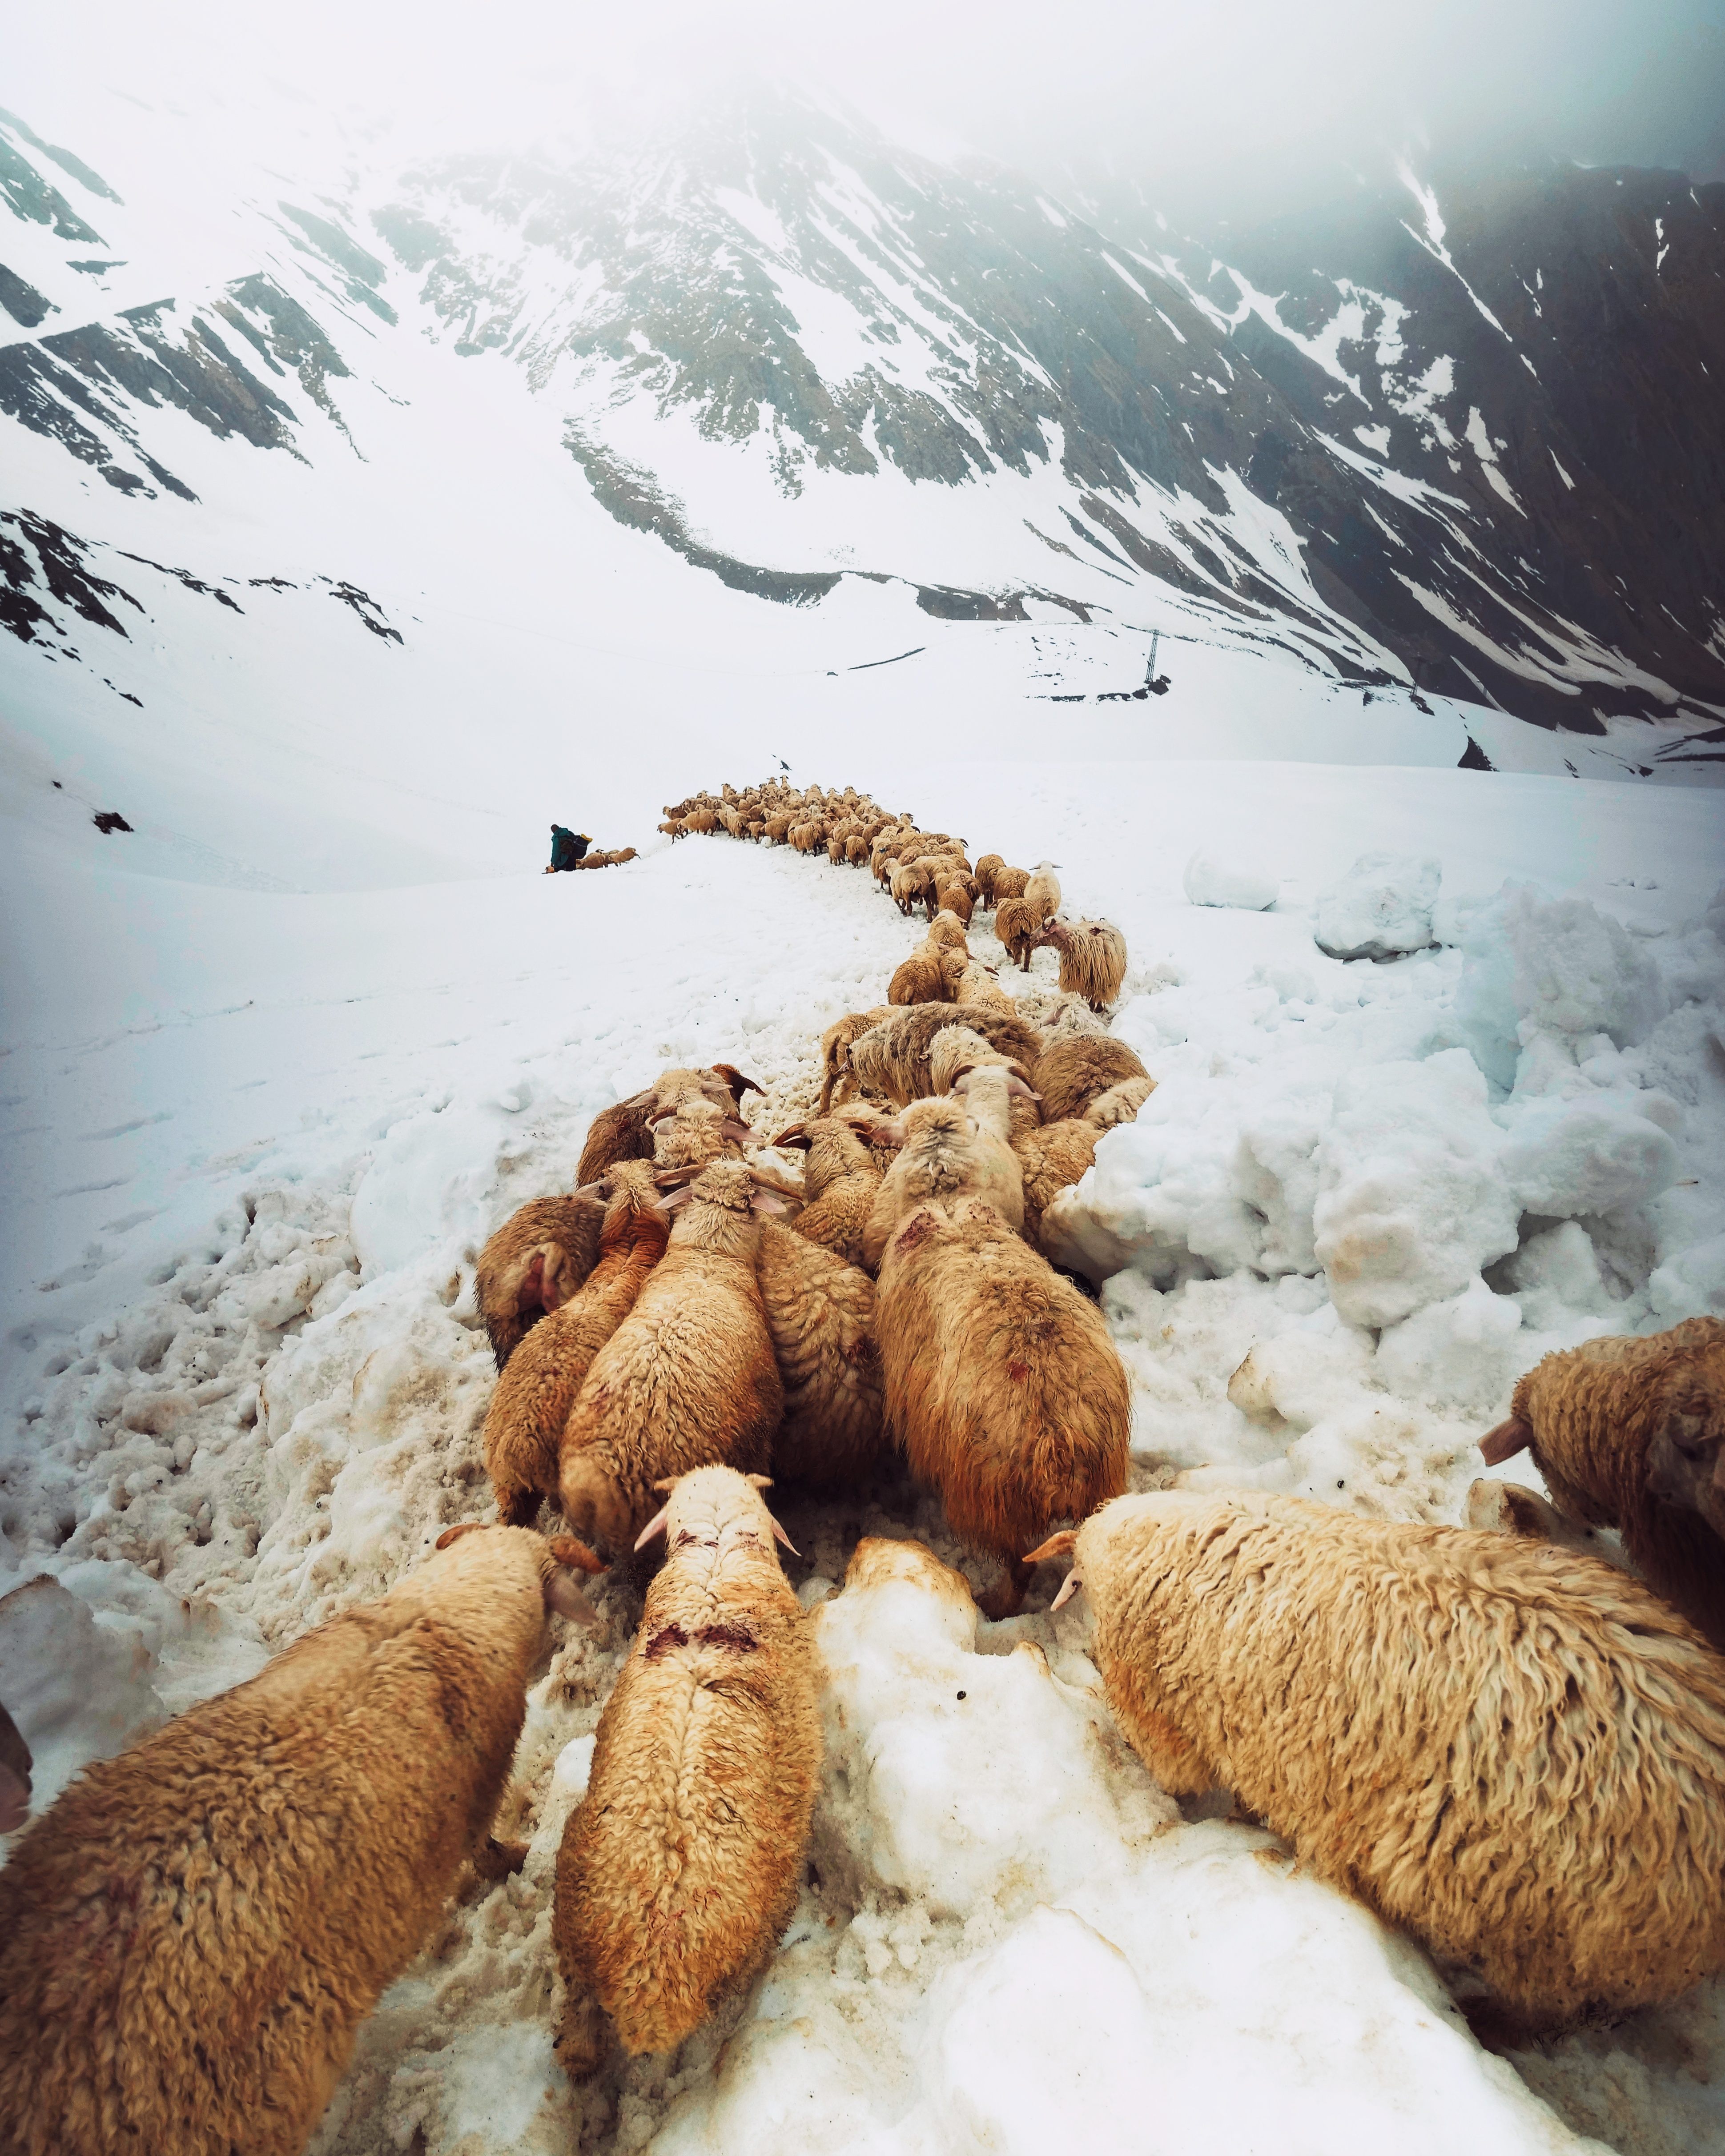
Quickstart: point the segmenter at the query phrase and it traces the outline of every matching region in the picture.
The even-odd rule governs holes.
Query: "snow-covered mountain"
[[[455,677],[516,708],[596,680],[624,657],[833,679],[916,647],[948,706],[980,696],[1048,727],[1045,700],[1132,696],[1154,667],[1213,693],[1151,708],[1178,754],[1229,752],[1214,654],[1268,659],[1251,676],[1286,726],[1276,751],[1575,771],[1702,777],[1718,756],[1725,705],[1725,406],[1709,385],[1725,367],[1725,191],[1667,174],[1554,168],[1450,183],[1404,167],[1325,212],[1253,232],[1181,232],[1128,187],[935,162],[894,147],[854,115],[786,93],[642,136],[521,154],[413,156],[386,131],[364,137],[307,124],[293,166],[247,159],[236,117],[180,113],[67,147],[18,116],[0,117],[1,408],[8,475],[0,539],[10,703],[40,741],[93,694],[146,707],[208,697],[212,649],[246,691],[257,786],[310,701],[329,713],[356,757],[395,757]],[[743,701],[782,743],[795,701],[771,687]],[[584,659],[521,658],[522,642],[582,630]],[[461,605],[490,636],[449,644]],[[365,680],[364,721],[336,707]],[[606,695],[639,697],[628,667]]]

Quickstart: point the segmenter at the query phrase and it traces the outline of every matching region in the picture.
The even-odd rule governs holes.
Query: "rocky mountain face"
[[[1583,734],[1630,716],[1677,729],[1655,754],[1707,756],[1725,709],[1725,190],[1665,173],[1553,168],[1479,175],[1387,174],[1323,211],[1250,231],[1178,232],[1129,189],[1040,185],[1002,169],[942,167],[893,147],[852,116],[787,98],[665,140],[572,155],[464,156],[347,170],[338,183],[244,205],[227,280],[104,314],[119,196],[84,159],[0,115],[0,412],[125,493],[189,492],[173,453],[180,427],[305,456],[306,406],[341,424],[343,377],[358,367],[388,394],[393,339],[429,334],[471,364],[518,369],[610,515],[763,603],[819,604],[846,576],[905,583],[928,614],[961,619],[1106,619],[1286,648],[1316,670],[1368,686],[1394,680]],[[0,539],[16,634],[77,544],[38,499]]]

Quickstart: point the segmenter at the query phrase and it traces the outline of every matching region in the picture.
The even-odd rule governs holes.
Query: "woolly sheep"
[[[806,1147],[803,1207],[792,1224],[794,1232],[852,1265],[861,1265],[863,1229],[887,1163],[882,1155],[893,1148],[870,1142],[870,1134],[880,1127],[880,1119],[870,1111],[863,1116],[854,1110],[848,1113],[814,1117],[790,1127],[772,1141],[775,1147]]]
[[[777,1527],[760,1494],[766,1480],[710,1467],[680,1478],[650,1528],[665,1533],[667,1559],[648,1589],[644,1621],[599,1724],[587,1794],[569,1817],[557,1861],[552,1938],[567,1994],[557,2052],[572,2079],[586,2080],[603,2063],[611,2030],[629,2054],[670,2051],[705,2022],[722,1999],[747,1989],[768,1964],[792,1916],[800,1887],[822,1757],[815,1664],[806,1620],[773,1549]]]
[[[978,858],[973,872],[978,888],[980,903],[987,909],[992,909],[994,901],[996,875],[1007,866],[1003,857],[995,853],[986,853]]]
[[[578,1181],[583,1187],[596,1183],[619,1160],[654,1158],[653,1127],[690,1100],[707,1100],[737,1116],[743,1092],[762,1091],[757,1083],[727,1063],[701,1068],[671,1068],[661,1072],[653,1086],[599,1112],[591,1122],[578,1167]]]
[[[1062,899],[1061,889],[1055,870],[1058,865],[1045,860],[1039,863],[1028,879],[1022,896],[1036,915],[1039,923],[1049,920],[1059,912]]]
[[[496,1876],[521,1858],[489,1838],[524,1717],[526,1681],[542,1648],[547,1609],[593,1620],[552,1544],[522,1529],[480,1528],[433,1554],[382,1599],[352,1609],[298,1640],[246,1684],[188,1709],[116,1758],[94,1762],[18,1839],[0,1876],[0,2128],[13,2156],[299,2156],[348,2062],[358,2024],[431,1935],[465,1859]]]
[[[995,932],[1011,961],[1026,973],[1029,972],[1031,954],[1037,947],[1043,918],[1024,898],[1003,896],[998,901],[995,915]]]
[[[1034,1099],[1029,1088],[1026,1066],[995,1050],[989,1041],[971,1027],[956,1019],[935,1034],[929,1052],[930,1091],[937,1096],[950,1092],[957,1081],[973,1068],[999,1063],[1025,1081],[1024,1094],[1017,1097]]]
[[[1043,1214],[1061,1191],[1076,1184],[1094,1163],[1099,1131],[1086,1121],[1067,1119],[1044,1124],[1015,1137],[1012,1143],[1021,1169],[1024,1209],[1023,1231],[1027,1240],[1040,1247]]]
[[[968,953],[968,948],[964,921],[956,914],[943,908],[937,911],[927,932],[924,947],[930,950],[949,949]]]
[[[973,911],[973,902],[964,884],[960,882],[944,885],[937,891],[937,902],[940,912],[951,914],[961,927],[968,927]]]
[[[1621,1527],[1625,1551],[1651,1586],[1721,1647],[1725,1647],[1725,1542],[1701,1514],[1657,1494],[1676,1483],[1671,1464],[1689,1449],[1725,1442],[1725,1320],[1702,1317],[1654,1336],[1602,1337],[1548,1355],[1518,1380],[1509,1419],[1490,1433],[1479,1448],[1487,1465],[1497,1466],[1527,1446],[1558,1510],[1584,1525]]]
[[[872,1467],[882,1446],[881,1380],[874,1330],[875,1294],[874,1282],[860,1268],[771,1219],[762,1223],[756,1276],[783,1389],[783,1418],[772,1444],[776,1473],[819,1487],[854,1485]]]
[[[901,862],[891,870],[889,883],[891,896],[903,916],[908,916],[924,893],[927,880],[927,871],[918,866]]]
[[[952,999],[952,985],[947,979],[942,963],[942,952],[929,952],[926,948],[912,954],[896,968],[888,986],[888,1005],[899,1008]]]
[[[968,962],[955,988],[954,1001],[962,1006],[990,1010],[1009,1016],[1017,1015],[1017,1006],[1012,996],[1001,986],[994,972],[973,958]]]
[[[559,1444],[568,1413],[594,1357],[632,1308],[643,1283],[667,1245],[671,1219],[657,1204],[660,1194],[652,1169],[643,1163],[624,1163],[613,1169],[598,1262],[578,1293],[533,1330],[508,1362],[487,1411],[483,1435],[484,1457],[504,1524],[530,1527],[543,1498],[557,1499],[559,1477]]]
[[[488,1239],[475,1264],[476,1298],[500,1373],[522,1337],[542,1317],[562,1306],[585,1281],[597,1257],[604,1206],[590,1193],[578,1193],[530,1200]]]
[[[1135,1120],[1140,1107],[1155,1089],[1155,1081],[1147,1076],[1126,1080],[1100,1095],[1085,1111],[1083,1119],[1099,1132]]]
[[[1037,1059],[1029,1074],[1031,1085],[1042,1098],[1045,1118],[1050,1122],[1085,1116],[1091,1106],[1111,1089],[1126,1081],[1148,1078],[1141,1060],[1125,1043],[1110,1035],[1070,1034],[1045,1048]]]
[[[662,1204],[680,1209],[665,1253],[650,1273],[626,1319],[594,1358],[566,1423],[560,1453],[559,1499],[572,1535],[614,1556],[624,1551],[652,1510],[651,1487],[660,1478],[716,1462],[764,1471],[784,1400],[755,1271],[761,1228],[756,1213],[779,1209],[783,1201],[759,1187],[742,1163],[720,1160]]]
[[[908,1111],[897,1209],[880,1256],[875,1328],[882,1359],[886,1420],[919,1481],[939,1492],[951,1530],[968,1546],[1003,1561],[1002,1578],[978,1604],[990,1618],[1004,1618],[1018,1609],[1031,1572],[1021,1555],[1057,1519],[1080,1519],[1126,1486],[1131,1402],[1126,1373],[1099,1312],[1023,1242],[995,1207],[970,1194],[978,1178],[978,1148],[963,1110],[954,1102],[931,1101]],[[870,1235],[886,1209],[877,1199]]]
[[[1621,1568],[1628,1568],[1628,1558],[1598,1529],[1582,1527],[1566,1518],[1552,1503],[1523,1486],[1480,1477],[1471,1484],[1464,1502],[1462,1524],[1470,1528],[1522,1537],[1584,1553]]]
[[[953,1006],[937,1004],[891,1012],[882,1022],[854,1039],[848,1051],[850,1073],[859,1086],[901,1107],[932,1091],[930,1053],[934,1038],[943,1026],[954,1021]],[[1035,1060],[1041,1044],[1039,1034],[1014,1016],[972,1006],[963,1011],[962,1022],[988,1041],[997,1050],[1027,1067]]]
[[[1052,946],[1060,954],[1060,988],[1064,993],[1081,996],[1094,1012],[1101,1013],[1117,1000],[1127,966],[1127,951],[1123,934],[1111,923],[1087,920],[1069,924],[1055,921],[1048,924],[1036,940],[1037,946]]]
[[[968,1194],[989,1204],[1015,1232],[1021,1226],[1023,1213],[1021,1173],[1011,1148],[995,1132],[983,1130],[963,1100],[920,1099],[901,1114],[890,1128],[900,1147],[875,1195],[863,1233],[864,1265],[877,1271],[888,1242],[914,1206],[927,1199],[954,1201]]]
[[[819,1116],[826,1116],[837,1098],[842,1098],[855,1089],[850,1083],[850,1052],[854,1041],[892,1014],[890,1007],[883,1006],[862,1013],[847,1014],[828,1027],[822,1034],[821,1046],[823,1079],[817,1111]]]
[[[1030,880],[1030,871],[1009,866],[1003,866],[994,870],[992,879],[993,901],[997,910],[1002,899],[1022,897]]]
[[[1725,1964],[1725,1661],[1635,1581],[1589,1558],[1499,1534],[1365,1519],[1290,1496],[1178,1491],[1123,1498],[1080,1527],[1064,1599],[1081,1579],[1096,1619],[1092,1649],[1117,1720],[1156,1779],[1174,1796],[1221,1786],[1292,1845],[1299,1861],[1492,1989],[1476,2025],[1508,2039],[1667,1999]],[[1037,1558],[1074,1543],[1060,1535]]]

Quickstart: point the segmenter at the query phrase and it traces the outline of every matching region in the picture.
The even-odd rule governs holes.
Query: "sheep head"
[[[634,1545],[638,1552],[662,1534],[673,1551],[684,1540],[697,1540],[718,1544],[739,1537],[764,1540],[763,1528],[794,1555],[798,1554],[783,1527],[766,1506],[763,1492],[772,1486],[772,1477],[758,1474],[743,1475],[725,1466],[711,1466],[655,1482],[655,1491],[666,1496],[667,1502],[641,1531]]]
[[[1684,1361],[1672,1373],[1667,1385],[1664,1418],[1649,1445],[1646,1457],[1648,1486],[1655,1496],[1671,1506],[1697,1513],[1717,1533],[1725,1537],[1725,1340],[1709,1355]]]

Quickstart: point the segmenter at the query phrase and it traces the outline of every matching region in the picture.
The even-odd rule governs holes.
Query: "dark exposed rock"
[[[20,325],[29,329],[36,326],[51,312],[57,311],[53,303],[21,277],[0,263],[0,305]]]
[[[94,813],[91,821],[98,830],[105,835],[117,832],[131,833],[134,828],[119,812],[108,811]]]
[[[0,107],[0,125],[3,125],[33,148],[53,161],[89,191],[117,204],[123,199],[85,162],[70,151],[46,142],[17,116]]]
[[[0,512],[0,623],[23,642],[53,643],[59,624],[36,594],[44,591],[92,624],[126,636],[124,625],[104,600],[123,601],[141,613],[141,604],[125,589],[91,572],[86,564],[90,546],[51,521],[27,511]]]

